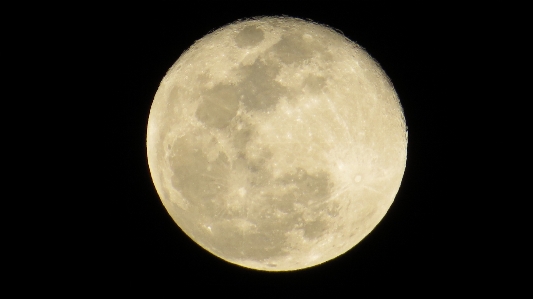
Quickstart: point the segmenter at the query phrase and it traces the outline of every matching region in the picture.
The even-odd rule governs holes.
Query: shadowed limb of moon
[[[148,123],[147,142],[148,161],[154,184],[166,209],[183,231],[202,247],[224,260],[249,268],[271,271],[288,271],[314,266],[344,253],[364,238],[386,214],[399,188],[405,167],[407,142],[405,121],[397,95],[383,70],[362,48],[328,27],[294,18],[266,17],[237,22],[226,26],[202,38],[180,57],[164,77],[153,101]]]

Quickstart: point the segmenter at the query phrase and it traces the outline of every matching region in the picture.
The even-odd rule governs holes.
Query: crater
[[[257,45],[263,40],[264,40],[264,32],[260,29],[253,25],[250,25],[245,27],[239,32],[235,38],[236,45],[241,48],[253,47]]]

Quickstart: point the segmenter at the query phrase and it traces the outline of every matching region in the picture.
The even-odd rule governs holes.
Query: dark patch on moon
[[[179,101],[180,99],[180,91],[178,87],[177,86],[173,86],[175,87],[172,87],[171,91],[168,97],[168,101],[170,102]]]
[[[304,237],[308,239],[315,239],[321,237],[326,231],[329,227],[328,223],[322,220],[314,220],[316,221],[311,221],[306,223],[303,228],[304,232]]]
[[[206,92],[203,96],[203,100],[197,109],[196,114],[197,119],[203,122],[208,126],[221,129],[226,127],[231,121],[237,113],[239,100],[239,96],[235,87],[236,86],[220,84]]]
[[[245,27],[239,32],[235,38],[236,45],[241,48],[253,47],[254,46],[258,45],[264,38],[264,32],[260,29],[253,25],[250,25]]]
[[[197,144],[185,137],[176,139],[173,145],[173,155],[169,160],[173,174],[171,179],[173,188],[179,191],[188,202],[194,205],[203,205],[208,204],[208,201],[225,192],[227,188],[227,178],[229,170],[229,162],[227,157],[224,153],[220,153],[218,157],[213,161],[209,161],[205,153],[201,150]]]
[[[326,85],[326,80],[324,77],[311,74],[304,79],[303,84],[304,88],[308,89],[310,91],[315,94],[323,90]]]
[[[296,63],[299,64],[313,57],[315,51],[319,49],[315,43],[310,44],[308,41],[304,40],[301,34],[290,34],[282,36],[280,41],[272,46],[269,51],[274,55],[280,59],[283,63],[288,64]]]
[[[210,127],[221,129],[227,127],[236,115],[238,110],[240,101],[244,104],[245,108],[250,111],[267,110],[273,107],[278,103],[281,96],[287,93],[287,89],[276,81],[274,80],[279,71],[279,67],[268,65],[258,60],[254,64],[247,66],[242,66],[240,70],[243,80],[236,85],[226,84],[219,84],[204,93],[203,99],[197,109],[196,114],[197,119]]]
[[[259,163],[244,158],[229,162],[225,154],[220,154],[216,160],[209,162],[207,157],[201,150],[201,144],[191,137],[177,138],[173,146],[175,154],[170,160],[173,171],[172,184],[196,209],[198,213],[207,219],[211,219],[210,232],[200,230],[196,231],[206,236],[212,249],[228,258],[241,259],[252,257],[256,260],[264,260],[281,257],[290,254],[287,232],[291,230],[302,230],[306,239],[321,239],[329,227],[328,222],[319,214],[329,206],[328,200],[331,196],[332,185],[327,172],[309,173],[304,169],[300,168],[277,179],[262,165],[272,157],[267,150]],[[228,183],[235,174],[250,182],[249,193],[243,199],[243,209],[236,211],[226,210],[226,201],[234,201],[227,189]],[[262,197],[261,201],[269,204],[245,206],[245,202],[258,197]],[[317,217],[307,215],[304,221],[304,212],[297,210],[296,204],[303,205]],[[239,221],[249,221],[252,229],[244,229]],[[257,164],[257,171],[252,171],[251,164]],[[248,217],[248,212],[253,213]],[[253,206],[252,210],[247,209]]]
[[[231,133],[233,144],[236,150],[240,153],[244,153],[246,149],[246,146],[249,142],[254,134],[254,129],[253,125],[245,123],[242,127],[243,128],[233,130]]]
[[[325,52],[325,47],[312,40],[303,39],[302,34],[289,34],[283,36],[280,41],[275,44],[261,57],[267,60],[257,59],[252,65],[241,65],[238,70],[241,81],[235,85],[227,84],[219,84],[205,93],[196,113],[196,118],[210,127],[222,129],[228,126],[237,113],[239,102],[243,103],[246,110],[251,111],[265,111],[274,107],[283,95],[289,95],[289,89],[275,80],[281,68],[280,63],[272,60],[278,58],[283,64],[301,63],[312,58],[319,53]],[[254,46],[264,38],[264,32],[251,24],[236,35],[236,44],[242,47]],[[310,75],[304,82],[303,87],[315,93],[323,89],[325,85],[325,78],[318,76]]]
[[[259,155],[253,158],[247,157],[247,161],[250,171],[254,173],[260,173],[265,171],[264,168],[265,163],[273,157],[273,153],[266,147],[262,149]]]
[[[252,110],[265,110],[274,106],[278,103],[281,96],[287,92],[286,88],[276,81],[274,81],[280,69],[278,66],[271,64],[267,64],[257,59],[252,65],[244,66],[241,69],[241,73],[244,78],[238,85],[239,93],[246,108]]]

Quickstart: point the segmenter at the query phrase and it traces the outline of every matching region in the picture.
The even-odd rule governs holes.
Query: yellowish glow
[[[180,57],[163,79],[154,99],[149,118],[147,140],[148,161],[154,184],[166,209],[183,231],[202,247],[224,260],[249,268],[270,271],[288,271],[314,266],[339,256],[360,242],[382,219],[392,203],[400,185],[406,162],[407,135],[403,113],[397,95],[382,69],[362,48],[328,27],[297,19],[268,17],[243,21],[230,24],[202,38]]]

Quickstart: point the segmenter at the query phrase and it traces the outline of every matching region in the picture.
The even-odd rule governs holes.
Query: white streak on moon
[[[272,271],[285,271],[310,267],[334,258],[352,248],[368,234],[384,216],[398,191],[405,167],[407,140],[405,121],[398,98],[386,75],[375,61],[361,48],[333,30],[317,24],[293,18],[260,18],[230,24],[202,38],[180,57],[163,79],[152,104],[147,131],[147,149],[149,166],[155,186],[166,209],[183,231],[202,247],[224,260],[249,268]]]

